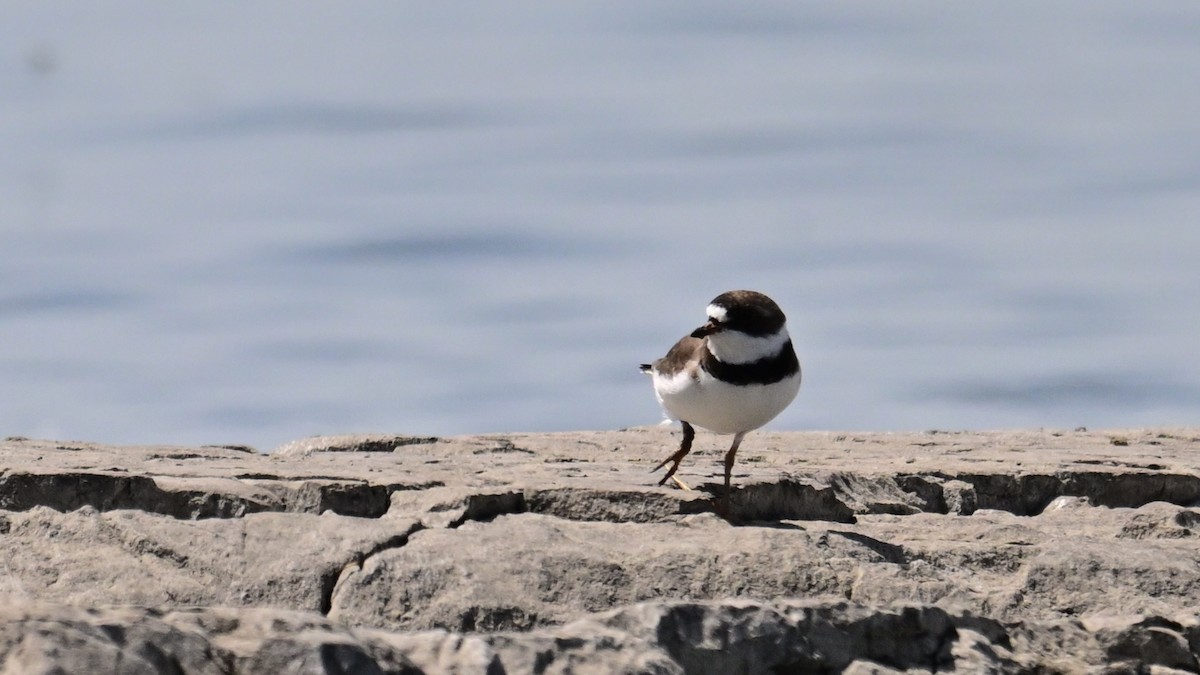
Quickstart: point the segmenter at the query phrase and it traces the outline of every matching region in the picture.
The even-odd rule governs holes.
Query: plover
[[[683,436],[680,448],[651,471],[672,463],[659,485],[673,478],[681,487],[688,488],[674,476],[683,458],[689,453],[695,434],[693,425],[721,434],[733,434],[733,441],[724,458],[724,508],[728,507],[731,473],[738,447],[747,433],[771,421],[793,401],[801,384],[801,369],[786,327],[785,315],[774,301],[763,293],[738,289],[718,295],[707,307],[708,322],[678,341],[664,357],[639,368],[651,375],[656,396],[668,417],[681,423]]]

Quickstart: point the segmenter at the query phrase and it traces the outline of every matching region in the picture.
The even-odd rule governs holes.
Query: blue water
[[[422,3],[400,2],[103,3],[18,1],[6,5],[0,36],[0,434],[127,443],[248,443],[264,449],[306,435],[367,431],[429,434],[614,428],[660,419],[648,382],[635,369],[702,321],[707,301],[732,287],[763,290],[785,307],[806,373],[800,397],[772,426],[778,429],[894,429],[1170,425],[1200,423],[1200,9],[1196,2],[834,3]]]

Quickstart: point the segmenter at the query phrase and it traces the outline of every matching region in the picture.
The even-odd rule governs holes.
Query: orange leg
[[[720,501],[715,505],[715,509],[718,513],[727,517],[729,513],[731,486],[731,475],[736,456],[737,451],[745,435],[745,431],[735,435],[730,448],[727,452],[724,459],[724,492]]]
[[[680,448],[674,453],[653,468],[651,472],[656,471],[671,462],[672,465],[663,477],[658,484],[662,485],[668,480],[673,478],[683,458],[690,452],[695,433],[694,428],[688,422],[682,421],[683,436]],[[689,489],[676,478],[675,482],[685,489]]]

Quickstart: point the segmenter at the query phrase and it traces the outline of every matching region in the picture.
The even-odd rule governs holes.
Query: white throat
[[[708,350],[721,362],[729,364],[737,364],[750,363],[768,357],[776,356],[790,339],[786,325],[774,334],[763,336],[753,336],[734,330],[719,331],[708,336]]]

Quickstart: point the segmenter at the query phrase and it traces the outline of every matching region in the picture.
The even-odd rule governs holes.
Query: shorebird
[[[691,449],[696,426],[721,434],[733,434],[733,441],[724,458],[724,509],[728,508],[732,467],[739,447],[745,435],[771,421],[793,401],[801,384],[801,369],[786,327],[785,315],[774,301],[760,292],[737,290],[719,294],[707,307],[707,322],[677,342],[663,358],[639,367],[651,376],[656,397],[669,418],[681,422],[683,435],[680,448],[651,470],[656,471],[670,463],[670,467],[659,483],[672,479],[682,488],[690,489],[674,476],[681,462]]]

